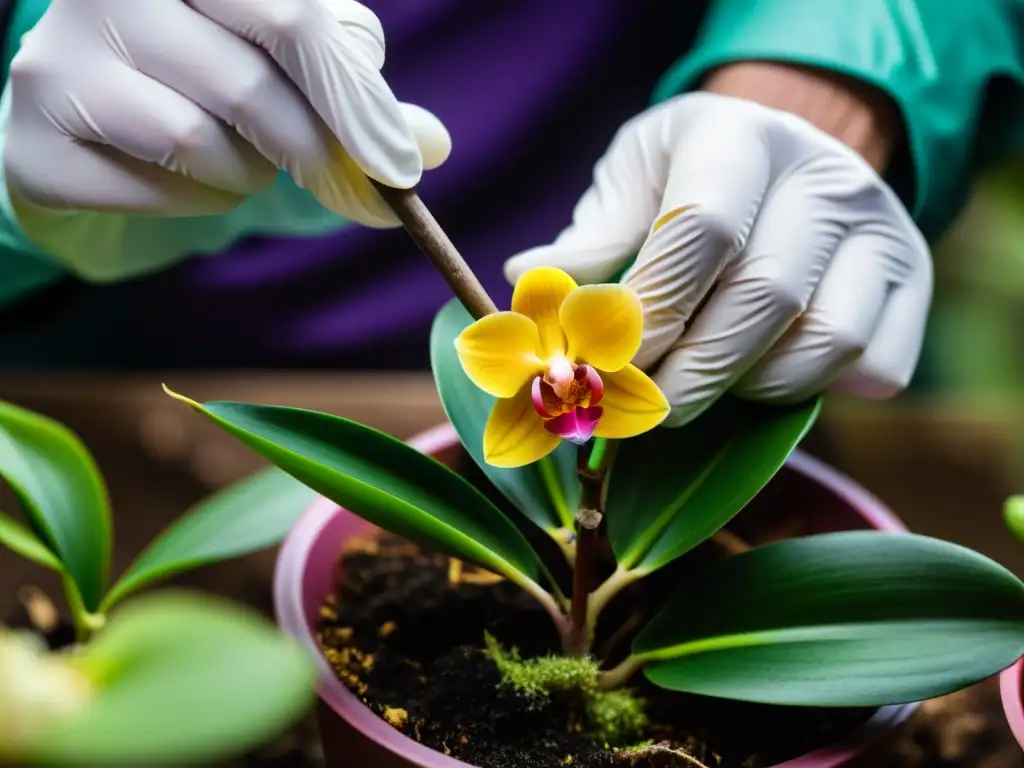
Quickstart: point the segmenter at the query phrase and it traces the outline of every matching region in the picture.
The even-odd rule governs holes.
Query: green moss
[[[496,665],[504,683],[509,684],[525,693],[546,695],[576,691],[596,692],[599,667],[591,659],[549,655],[523,661],[517,648],[504,649],[493,636],[485,632],[485,642],[487,653]]]
[[[645,702],[628,690],[599,691],[597,686],[599,666],[593,659],[551,655],[523,660],[517,648],[503,648],[489,632],[485,636],[486,652],[497,666],[503,682],[525,693],[547,697],[578,695],[587,720],[599,740],[610,745],[619,745],[639,737],[649,723],[644,710]]]
[[[638,737],[648,725],[648,719],[644,710],[645,702],[630,691],[622,689],[602,692],[596,692],[587,700],[587,709],[588,717],[596,732],[609,745],[620,745]]]

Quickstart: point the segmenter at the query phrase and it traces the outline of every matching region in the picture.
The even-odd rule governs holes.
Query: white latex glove
[[[506,263],[505,274],[512,281],[534,265],[560,266],[582,283],[605,281],[638,254],[624,280],[640,295],[645,311],[644,341],[635,363],[650,370],[674,408],[665,423],[675,427],[695,418],[728,389],[745,398],[781,402],[800,400],[830,387],[866,397],[888,397],[906,386],[918,361],[934,279],[928,245],[897,197],[857,153],[800,118],[739,99],[704,92],[676,97],[625,124],[596,168],[594,182],[575,208],[572,224],[551,244],[522,253]]]
[[[12,66],[10,121],[3,163],[12,199],[45,209],[98,211],[172,217],[223,213],[273,183],[280,168],[333,212],[366,225],[385,227],[398,223],[363,174],[400,189],[416,185],[423,171],[445,161],[451,141],[440,121],[422,109],[398,103],[379,71],[385,58],[381,24],[371,10],[353,0],[89,0],[52,0],[43,18],[26,36]]]

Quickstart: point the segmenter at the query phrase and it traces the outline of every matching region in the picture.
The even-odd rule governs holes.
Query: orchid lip
[[[576,408],[545,422],[544,427],[550,432],[577,445],[582,445],[586,443],[592,438],[603,411],[599,405],[587,408]]]
[[[604,385],[600,375],[594,367],[582,363],[575,366],[568,381],[557,380],[550,371],[533,379],[531,386],[531,396],[536,412],[544,418],[552,418],[578,407],[586,408],[595,405],[602,399],[604,392]]]

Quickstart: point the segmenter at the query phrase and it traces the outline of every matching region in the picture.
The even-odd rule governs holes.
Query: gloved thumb
[[[399,226],[400,222],[378,193],[362,168],[339,143],[336,148],[335,162],[315,180],[311,190],[324,207],[352,221],[372,228],[389,228]],[[451,136],[441,121],[429,111],[411,104],[401,103],[399,107],[422,157],[423,168],[429,170],[439,167],[447,160],[452,148]]]
[[[648,157],[653,148],[644,136],[652,124],[649,113],[626,124],[618,133],[606,153],[595,167],[593,182],[575,207],[571,224],[551,244],[533,248],[510,258],[503,267],[506,278],[513,283],[525,272],[536,266],[552,266],[562,269],[581,283],[593,283],[607,280],[628,264],[636,255],[647,238],[661,206],[664,182],[657,170],[665,165]]]

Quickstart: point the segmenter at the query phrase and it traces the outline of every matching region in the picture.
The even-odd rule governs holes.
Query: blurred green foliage
[[[919,374],[913,392],[1024,401],[1024,155],[1000,166],[979,179],[971,200],[952,230],[935,248],[936,289],[929,330]]]

